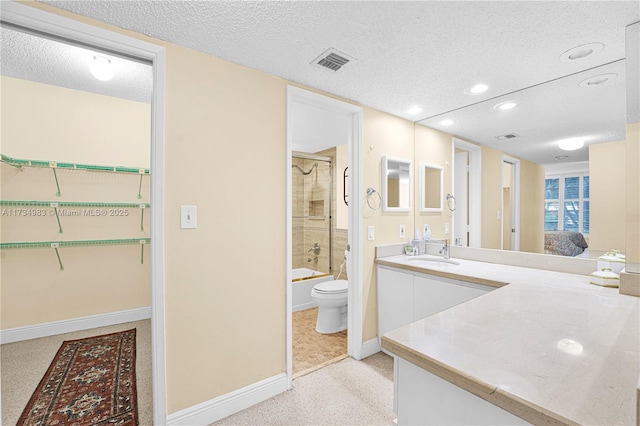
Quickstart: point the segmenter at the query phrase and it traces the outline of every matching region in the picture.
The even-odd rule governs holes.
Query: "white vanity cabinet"
[[[378,287],[378,334],[379,338],[386,332],[411,323],[480,296],[495,288],[421,273],[400,270],[379,265],[377,269]]]
[[[494,288],[445,278],[425,275],[415,275],[413,279],[414,317],[413,321],[416,321],[480,296]]]
[[[378,267],[378,319],[379,337],[386,332],[410,323],[414,321],[414,275],[382,267]]]

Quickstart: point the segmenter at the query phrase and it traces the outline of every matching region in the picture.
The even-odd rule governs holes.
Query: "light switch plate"
[[[181,205],[181,229],[195,229],[197,226],[197,207],[192,205]]]
[[[401,224],[399,228],[399,238],[405,238],[405,225],[403,224]]]
[[[369,241],[373,241],[375,238],[375,228],[373,225],[369,225],[367,228],[367,240]]]
[[[445,224],[445,234],[447,234],[447,236],[450,232],[450,223],[448,222],[446,223]]]

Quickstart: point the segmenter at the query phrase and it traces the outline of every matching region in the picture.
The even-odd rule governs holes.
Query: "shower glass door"
[[[293,254],[292,265],[294,269],[301,268],[307,268],[322,273],[332,274],[331,252],[332,246],[331,236],[332,216],[332,200],[333,186],[331,158],[301,153],[296,153],[292,160],[292,202],[293,228],[292,232]]]

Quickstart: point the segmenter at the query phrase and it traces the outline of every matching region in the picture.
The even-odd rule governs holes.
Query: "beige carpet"
[[[393,358],[382,353],[378,353],[359,362],[348,358],[306,375],[293,381],[293,389],[217,422],[213,425],[392,425],[394,418],[392,410],[393,400]]]
[[[295,378],[313,371],[326,365],[344,358],[347,356],[347,331],[330,334],[322,334],[315,331],[318,311],[318,307],[293,312],[292,324],[293,356],[292,365],[293,377]]]
[[[65,340],[71,340],[136,328],[136,365],[139,423],[144,426],[152,424],[152,385],[151,362],[151,339],[150,320],[145,320],[48,337],[1,345],[0,349],[1,353],[2,425],[15,425],[26,404],[49,366],[61,344]]]

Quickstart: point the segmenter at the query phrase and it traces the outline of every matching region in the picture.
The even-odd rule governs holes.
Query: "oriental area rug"
[[[135,371],[136,343],[136,328],[126,331],[76,340],[64,341],[18,421],[18,425],[56,425],[60,426],[67,425],[138,425],[136,378]]]

